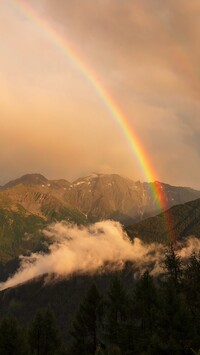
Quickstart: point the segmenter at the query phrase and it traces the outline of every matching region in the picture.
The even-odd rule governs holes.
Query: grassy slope
[[[5,193],[0,193],[0,263],[4,263],[22,254],[29,252],[43,249],[43,245],[44,239],[42,235],[41,230],[51,223],[57,221],[65,220],[72,221],[78,224],[85,224],[85,216],[77,210],[71,209],[61,205],[56,210],[50,205],[43,205],[42,210],[40,215],[35,214],[28,211],[20,204],[15,202]]]
[[[46,222],[41,218],[37,216],[33,215],[27,215],[26,211],[21,207],[19,207],[18,211],[14,211],[6,209],[0,209],[0,261],[5,262],[17,256],[26,251],[31,250],[38,249],[43,239],[41,235],[38,231],[45,226]]]

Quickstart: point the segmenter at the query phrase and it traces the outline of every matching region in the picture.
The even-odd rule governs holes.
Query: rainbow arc
[[[136,132],[130,126],[128,120],[124,115],[119,107],[96,74],[86,63],[80,54],[76,52],[70,42],[64,37],[43,17],[39,14],[29,5],[22,0],[10,0],[11,4],[37,26],[46,33],[55,45],[60,48],[71,62],[76,65],[77,68],[84,77],[91,85],[102,102],[106,107],[110,115],[118,125],[123,133],[131,149],[133,155],[139,164],[146,181],[151,182],[150,187],[151,193],[158,207],[162,210],[166,210],[168,207],[168,202],[165,194],[159,183],[156,182],[158,179],[149,157],[143,145]],[[171,218],[167,212],[165,217],[169,232],[169,237],[172,224]]]

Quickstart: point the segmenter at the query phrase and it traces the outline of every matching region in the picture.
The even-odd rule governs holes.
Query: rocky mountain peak
[[[5,185],[4,186],[5,189],[14,187],[21,184],[24,185],[39,185],[46,184],[48,181],[43,175],[36,173],[32,174],[27,174],[17,179],[13,180],[9,182]]]

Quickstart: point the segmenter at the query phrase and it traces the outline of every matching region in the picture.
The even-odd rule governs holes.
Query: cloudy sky
[[[131,129],[137,136],[145,150],[158,179],[176,185],[186,185],[200,189],[200,62],[200,49],[199,45],[200,31],[200,0],[23,0],[1,0],[0,17],[0,120],[0,185],[25,173],[39,172],[50,178],[65,178],[69,180],[94,172],[118,173],[137,180],[146,180],[122,130],[108,110],[104,102],[84,74],[52,38],[47,28],[51,28],[61,37],[67,40],[82,60],[96,75],[123,113]],[[31,7],[40,21],[41,26],[29,16]],[[29,11],[25,10],[23,3],[29,5]]]

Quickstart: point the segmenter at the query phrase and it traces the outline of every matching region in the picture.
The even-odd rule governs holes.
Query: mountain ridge
[[[172,207],[168,210],[153,217],[151,217],[127,227],[127,231],[128,235],[132,238],[137,237],[141,238],[144,242],[165,242],[167,243],[171,241],[169,237],[173,235],[175,241],[191,236],[196,236],[194,237],[200,238],[200,199],[196,199],[198,200],[190,201],[184,204],[178,205]],[[172,222],[169,227],[167,221],[169,217]]]
[[[65,208],[74,210],[83,215],[90,221],[101,219],[110,218],[116,219],[127,225],[130,221],[140,220],[158,214],[160,210],[156,203],[156,199],[151,195],[152,184],[156,184],[158,189],[162,190],[166,199],[166,203],[169,207],[200,198],[200,191],[187,187],[174,186],[157,181],[153,183],[135,181],[116,174],[99,174],[93,173],[84,177],[81,177],[72,182],[70,182],[64,179],[50,180],[38,173],[36,174],[27,174],[15,180],[10,181],[0,189],[0,194],[3,194],[11,200],[20,204],[32,213],[45,217],[46,215],[44,211],[48,208],[58,210]]]
[[[156,181],[147,182],[138,180],[134,180],[126,176],[120,174],[114,173],[99,173],[93,172],[93,173],[79,177],[71,181],[68,180],[64,178],[54,179],[49,179],[42,174],[40,173],[28,173],[23,175],[18,178],[11,180],[10,180],[2,185],[0,185],[0,188],[5,188],[10,187],[9,185],[13,184],[22,183],[29,180],[30,182],[35,179],[35,181],[43,180],[45,182],[49,181],[50,182],[64,182],[68,184],[72,184],[82,180],[95,178],[103,176],[106,177],[110,177],[114,176],[119,177],[126,180],[132,181],[136,183],[149,184],[153,184],[157,183],[162,184],[168,186],[172,186],[176,188],[183,188],[195,191],[199,191],[200,193],[200,190],[193,188],[189,186],[175,185],[170,184],[166,182],[155,180]]]
[[[7,261],[19,255],[30,250],[38,250],[42,248],[43,236],[41,232],[47,225],[59,221],[64,221],[81,225],[87,224],[106,219],[111,219],[119,221],[125,225],[132,224],[137,221],[139,224],[143,219],[157,215],[159,211],[156,201],[152,195],[150,183],[144,183],[125,178],[116,174],[96,174],[92,174],[78,179],[71,183],[64,179],[50,180],[40,174],[28,174],[7,183],[0,190],[0,261]],[[189,188],[181,187],[175,187],[168,184],[157,182],[159,188],[165,192],[169,205],[178,205],[191,200],[195,200],[200,197],[200,191]]]

